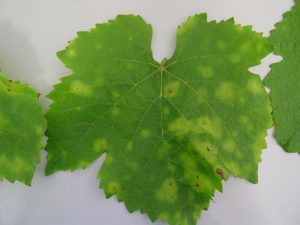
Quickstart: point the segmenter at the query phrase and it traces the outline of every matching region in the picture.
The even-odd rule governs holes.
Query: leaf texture
[[[189,18],[177,31],[177,45],[173,57],[158,64],[153,58],[151,48],[152,28],[139,16],[120,16],[104,24],[99,24],[89,32],[79,32],[77,38],[71,42],[66,49],[58,53],[60,60],[73,71],[72,75],[64,77],[48,96],[53,102],[47,115],[48,123],[48,164],[45,173],[50,174],[60,170],[74,170],[78,168],[85,168],[106,151],[106,157],[98,176],[107,198],[116,194],[119,201],[124,201],[128,210],[132,212],[138,210],[148,215],[152,221],[160,219],[172,225],[195,225],[202,209],[206,209],[216,189],[222,191],[221,181],[231,175],[247,179],[252,182],[257,182],[257,169],[260,159],[261,151],[265,146],[266,129],[272,125],[269,100],[259,76],[249,73],[248,68],[258,64],[263,57],[270,52],[270,47],[262,36],[252,31],[250,27],[242,27],[234,24],[233,18],[219,23],[207,21],[206,14],[200,14]]]
[[[9,81],[4,75],[0,73],[0,179],[6,179],[12,182],[17,180],[29,185],[30,185],[37,164],[40,160],[40,152],[43,146],[42,139],[45,126],[45,121],[41,106],[38,100],[38,93],[26,85],[17,82]]]
[[[280,62],[271,66],[271,70],[265,80],[265,84],[272,90],[270,94],[273,111],[274,124],[276,129],[276,139],[286,152],[300,152],[300,112],[299,108],[300,104],[300,30],[300,3],[298,0],[292,10],[284,15],[283,21],[277,24],[275,30],[273,30],[269,39],[274,46],[274,53],[282,56],[283,60]]]

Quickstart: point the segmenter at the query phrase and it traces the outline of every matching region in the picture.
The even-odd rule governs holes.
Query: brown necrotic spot
[[[224,172],[221,168],[217,168],[216,171],[217,174],[222,177],[223,180],[224,178]]]

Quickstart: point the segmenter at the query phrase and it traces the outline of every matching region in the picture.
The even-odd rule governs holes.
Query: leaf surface
[[[282,56],[284,59],[280,62],[271,66],[272,69],[265,80],[265,84],[271,89],[271,101],[273,112],[274,123],[276,130],[276,139],[286,152],[300,152],[300,112],[299,108],[300,104],[300,30],[300,3],[298,0],[292,10],[284,15],[283,21],[277,24],[275,30],[273,30],[269,39],[274,46],[274,53]]]
[[[66,49],[57,54],[65,65],[73,71],[72,75],[64,77],[49,95],[53,102],[47,115],[49,123],[47,134],[49,138],[47,149],[48,153],[48,162],[46,173],[51,174],[59,170],[74,170],[78,168],[85,168],[106,151],[106,157],[98,176],[107,198],[116,194],[119,201],[124,201],[129,211],[139,210],[143,213],[147,213],[151,220],[161,219],[172,225],[195,225],[202,209],[206,209],[216,189],[222,190],[221,181],[231,174],[253,182],[257,182],[257,167],[260,160],[261,149],[265,147],[266,129],[271,126],[270,109],[269,101],[259,76],[248,72],[248,68],[257,64],[270,51],[270,47],[261,35],[252,31],[250,27],[235,26],[233,19],[219,23],[207,22],[206,15],[201,14],[189,18],[177,32],[177,45],[173,57],[159,64],[153,59],[151,48],[152,28],[137,16],[121,16],[104,24],[99,24],[89,32],[79,32],[77,38],[71,42]]]
[[[40,160],[40,152],[43,146],[42,141],[43,133],[45,126],[45,122],[41,106],[38,100],[38,93],[26,85],[16,82],[9,81],[4,75],[0,73],[0,179],[6,179],[12,182],[17,180],[29,185],[30,185],[37,164]]]

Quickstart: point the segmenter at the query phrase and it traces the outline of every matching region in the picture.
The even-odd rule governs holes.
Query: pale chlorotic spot
[[[156,193],[156,198],[160,201],[165,201],[169,203],[173,203],[176,201],[177,197],[177,184],[174,178],[169,178],[165,180],[160,188]]]
[[[179,81],[175,81],[171,83],[166,85],[164,88],[164,95],[165,97],[169,97],[169,98],[177,96],[179,94],[179,90],[181,86],[181,85]]]
[[[215,119],[213,120],[206,116],[202,116],[204,117],[200,117],[192,124],[194,124],[193,131],[196,133],[204,133],[212,135],[214,138],[219,139],[222,137],[222,130],[221,123],[219,120]]]
[[[132,151],[133,149],[133,142],[131,141],[129,141],[126,146],[126,150],[128,151]]]
[[[250,165],[252,164],[247,163],[243,163],[243,165],[241,169],[243,173],[243,174],[248,175],[249,178],[249,175],[253,174],[253,171],[256,171],[252,168],[254,167]]]
[[[105,159],[105,164],[109,165],[110,164],[113,162],[113,157],[109,154],[108,154]]]
[[[80,162],[79,160],[79,166],[82,168],[87,168],[90,164],[91,163],[85,160],[81,160]]]
[[[169,219],[169,214],[166,212],[164,212],[159,215],[159,219],[160,219],[165,222],[167,222]]]
[[[214,71],[212,67],[207,65],[199,65],[198,67],[198,71],[202,77],[207,78],[209,78],[213,76],[214,75]]]
[[[223,148],[225,151],[230,153],[235,151],[236,150],[235,148],[236,146],[233,140],[231,139],[226,139],[223,144]]]
[[[222,82],[217,88],[215,92],[215,96],[220,99],[223,100],[232,100],[235,96],[235,95],[234,91],[235,87],[232,83],[228,82]]]
[[[250,42],[246,42],[244,43],[240,46],[240,48],[241,50],[246,52],[247,51],[251,50],[252,46],[251,48],[251,43]]]
[[[239,63],[241,60],[241,56],[237,53],[235,54],[231,54],[229,57],[230,62],[234,63],[235,64]]]
[[[114,91],[112,93],[113,98],[116,99],[120,97],[120,94],[118,92]]]
[[[218,42],[217,40],[217,48],[221,50],[224,50],[226,48],[226,44],[223,40],[219,40]]]
[[[36,126],[35,128],[36,134],[40,135],[40,133],[41,135],[43,131],[43,127],[41,126]],[[0,123],[1,125],[1,121]]]
[[[1,155],[0,158],[0,177],[5,177],[8,175],[4,173],[10,172],[9,173],[10,175],[8,176],[16,177],[21,175],[22,174],[30,174],[33,172],[34,168],[34,167],[31,166],[31,163],[29,163],[23,159],[17,156],[16,156],[13,158],[7,158],[5,155]]]
[[[231,161],[226,163],[226,167],[228,168],[231,173],[236,174],[240,174],[240,170],[241,168],[238,164],[238,163],[234,161]]]
[[[97,139],[94,143],[94,151],[97,152],[102,152],[107,150],[107,143],[105,139],[103,138],[99,138],[101,139]]]
[[[97,50],[101,50],[102,48],[102,47],[101,43],[97,42],[99,43],[96,43],[95,48]]]
[[[202,158],[196,159],[195,158],[195,157],[190,155],[186,153],[182,153],[179,158],[183,168],[185,168],[183,176],[193,190],[197,192],[203,191],[204,192],[212,189],[210,182],[205,182],[210,179],[206,177],[203,173],[203,171],[199,170],[197,165],[198,161],[196,161]]]
[[[241,123],[245,126],[248,131],[252,131],[254,127],[253,125],[247,116],[243,115],[241,117],[240,115],[239,122]]]
[[[238,131],[233,131],[232,133],[233,137],[237,137],[239,133]]]
[[[118,193],[120,190],[120,185],[117,181],[113,181],[109,183],[107,187],[107,194],[113,195],[114,194]]]
[[[115,117],[119,116],[120,115],[120,111],[119,107],[115,106],[114,106],[111,111],[112,116]]]
[[[70,91],[79,95],[86,96],[88,97],[92,96],[93,92],[92,88],[90,86],[86,85],[83,83],[79,81],[73,81],[70,88],[71,89]]]
[[[238,102],[243,105],[246,103],[245,98],[244,97],[240,95],[238,99]]]
[[[183,166],[190,169],[191,170],[196,170],[197,166],[195,159],[190,156],[190,155],[186,153],[181,153],[183,154],[180,154],[179,158]],[[190,177],[191,173],[187,171],[187,173]]]
[[[187,30],[193,29],[193,28],[197,26],[197,24],[198,24],[196,19],[192,17],[191,17],[185,22],[184,26],[182,26],[178,29],[177,33],[178,31],[178,33],[183,35],[183,33]]]
[[[205,141],[201,141],[197,139],[192,139],[191,142],[193,145],[193,146],[200,157],[203,156],[206,158],[209,158],[216,154],[215,147],[210,144],[209,142]]]
[[[193,218],[197,220],[198,220],[199,216],[200,217],[202,209],[201,205],[195,204],[195,207],[193,208],[197,209],[193,212]]]
[[[150,132],[150,131],[146,129],[142,129],[140,133],[140,136],[143,138],[149,138],[151,133]]]
[[[264,88],[263,87],[258,79],[252,78],[254,79],[249,80],[247,84],[247,89],[251,92],[255,94],[258,94],[264,92]]]
[[[243,124],[245,125],[249,123],[249,118],[247,116],[243,115],[239,117],[239,121]]]
[[[217,148],[208,142],[206,141],[201,141],[195,138],[191,141],[192,145],[199,156],[199,158],[204,158],[209,164],[214,165],[215,169],[218,168],[222,167],[224,166],[220,164],[220,160],[218,157],[218,153]],[[190,179],[194,179],[194,183],[192,184],[195,189],[195,190],[199,190],[200,186],[200,179],[202,179],[200,175],[197,175],[195,180],[195,177]]]
[[[71,48],[72,49],[68,49],[66,53],[67,56],[72,58],[76,56],[76,51],[75,50]]]
[[[168,131],[172,133],[178,137],[183,137],[190,131],[191,127],[191,122],[187,121],[189,120],[184,120],[184,119],[180,117],[172,121],[168,126]]]

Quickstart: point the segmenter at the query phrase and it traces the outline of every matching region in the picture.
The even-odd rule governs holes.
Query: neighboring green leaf
[[[119,16],[105,24],[99,24],[89,32],[78,32],[78,38],[72,41],[66,49],[58,53],[58,57],[74,72],[63,79],[48,96],[54,101],[47,115],[48,123],[48,162],[46,173],[51,174],[59,170],[73,170],[80,167],[85,168],[106,151],[107,155],[98,177],[102,180],[100,185],[108,198],[116,193],[119,201],[124,201],[129,211],[139,210],[143,213],[147,213],[152,221],[160,219],[174,225],[186,225],[195,224],[202,210],[207,208],[215,190],[221,190],[221,180],[231,174],[253,182],[257,182],[257,169],[260,159],[261,149],[265,147],[266,129],[272,125],[271,121],[269,100],[259,77],[248,72],[248,68],[257,64],[271,49],[261,35],[252,31],[250,27],[235,26],[233,19],[219,23],[207,22],[206,15],[202,14],[190,18],[177,32],[177,46],[173,57],[159,64],[153,58],[151,50],[152,27],[137,16]]]
[[[29,185],[30,185],[37,164],[40,160],[40,152],[43,146],[42,142],[43,132],[45,126],[45,122],[41,106],[38,100],[38,93],[26,85],[7,80],[0,72],[0,179],[6,179],[12,182],[17,180]]]
[[[300,109],[299,111],[300,103],[300,2],[298,1],[292,10],[284,15],[283,21],[276,25],[276,29],[272,31],[269,41],[274,45],[274,53],[282,56],[283,60],[280,62],[271,66],[271,71],[265,80],[266,85],[271,88],[271,102],[273,109],[274,124],[276,129],[276,138],[279,144],[288,152],[300,152]]]

